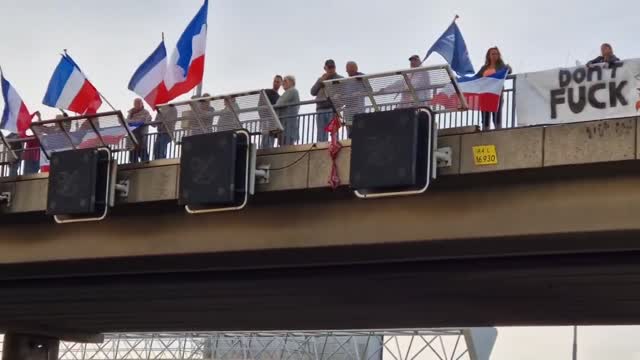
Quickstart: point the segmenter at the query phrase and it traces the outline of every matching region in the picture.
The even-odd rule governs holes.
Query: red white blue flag
[[[33,117],[29,112],[25,104],[13,86],[4,78],[4,74],[0,73],[0,77],[2,92],[5,104],[5,106],[0,123],[0,128],[11,132],[17,134],[21,137],[26,137],[26,132],[30,125]]]
[[[165,78],[165,84],[169,92],[169,101],[181,95],[190,91],[202,82],[204,70],[207,30],[208,0],[205,0],[203,5],[188,25],[179,39],[175,48],[168,62],[168,66]]]
[[[203,5],[188,25],[179,39],[170,59],[167,62],[167,52],[163,40],[153,52],[136,70],[129,83],[128,88],[143,98],[151,107],[168,102],[190,91],[202,82],[204,70],[206,41],[208,6],[208,0],[205,0]]]
[[[68,54],[63,55],[50,80],[45,96],[43,100],[43,104],[56,108],[72,111],[81,114],[95,114],[102,103],[100,94],[97,90],[88,80],[77,65]]]
[[[164,81],[167,67],[167,56],[164,39],[157,48],[153,52],[139,67],[133,75],[128,85],[128,89],[139,95],[152,107],[170,101],[168,91]]]
[[[508,74],[508,69],[506,68],[490,76],[484,77],[480,75],[469,77],[461,77],[457,79],[459,88],[466,100],[470,110],[476,110],[488,112],[497,112],[499,108],[505,80]],[[443,106],[447,108],[460,107],[459,101],[455,91],[453,85],[449,84],[442,89],[432,100],[432,104]]]

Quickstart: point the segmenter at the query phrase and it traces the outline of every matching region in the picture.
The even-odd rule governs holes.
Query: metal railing
[[[12,147],[17,159],[14,163],[0,166],[0,177],[8,177],[22,175],[35,174],[39,172],[40,168],[40,158],[42,155],[35,136],[18,139],[7,139],[7,143]]]
[[[179,158],[181,153],[181,139],[188,131],[179,130],[175,131],[173,140],[165,134],[159,134],[155,128],[157,124],[153,122],[145,125],[148,132],[138,138],[140,144],[136,150],[115,153],[115,158],[118,164],[127,164],[144,162],[153,160]],[[317,142],[318,127],[317,123],[319,112],[315,109],[316,101],[311,100],[288,106],[300,106],[300,113],[294,117],[282,117],[281,122],[294,121],[298,124],[298,138],[294,143],[279,142],[283,139],[272,140],[274,147],[311,144]],[[35,167],[32,158],[41,156],[38,148],[28,147],[29,141],[35,139],[31,137],[23,139],[8,139],[8,143],[14,148],[19,160],[14,164],[0,166],[0,177],[22,175],[34,173]],[[436,120],[440,129],[474,126],[484,128],[483,119],[483,112],[471,110],[436,114]],[[502,128],[511,128],[517,126],[516,115],[516,83],[515,76],[509,76],[505,82],[505,87],[502,98],[503,104],[501,110]],[[265,135],[260,132],[260,125],[258,121],[252,121],[242,123],[252,135],[252,141],[262,149],[265,145],[264,139]],[[348,139],[347,127],[342,127],[339,131],[338,136],[340,140]],[[394,106],[387,106],[380,110],[392,110]],[[275,107],[276,110],[286,108],[286,107]],[[38,151],[38,156],[34,155],[34,151]]]

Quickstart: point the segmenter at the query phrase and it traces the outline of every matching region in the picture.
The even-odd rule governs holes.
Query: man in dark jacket
[[[316,82],[311,89],[311,95],[316,97],[317,103],[316,107],[317,109],[317,118],[316,122],[317,128],[317,142],[326,142],[328,139],[328,133],[324,130],[333,117],[333,108],[330,101],[327,98],[325,91],[323,82],[329,80],[343,78],[342,76],[336,73],[336,66],[334,60],[330,59],[325,61],[324,68],[325,72]]]
[[[272,105],[276,105],[275,104],[280,96],[279,91],[282,85],[283,81],[283,77],[280,75],[275,75],[271,89],[266,89],[265,92],[269,100]]]

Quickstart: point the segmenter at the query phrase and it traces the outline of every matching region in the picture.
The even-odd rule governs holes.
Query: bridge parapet
[[[474,131],[473,127],[457,134],[451,128],[439,136],[438,144],[452,149],[452,163],[450,167],[440,168],[440,176],[465,175],[506,171],[545,168],[636,160],[640,158],[638,117],[548,126],[527,127],[483,132]],[[257,166],[268,165],[272,168],[269,182],[258,185],[257,192],[266,192],[310,190],[329,187],[328,180],[332,164],[328,152],[328,143],[301,145],[259,151]],[[121,165],[118,174],[120,180],[130,179],[130,189],[128,197],[119,199],[118,204],[127,204],[177,200],[179,158],[136,164]],[[0,207],[0,213],[23,213],[44,211],[46,207],[47,173],[16,177],[0,178],[0,191],[13,193],[12,200],[9,206]],[[350,140],[345,140],[336,162],[342,185],[349,185],[350,151]],[[476,158],[478,149],[493,148],[495,161],[484,161]]]

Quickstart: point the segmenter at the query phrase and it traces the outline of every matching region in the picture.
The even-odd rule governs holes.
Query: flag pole
[[[101,98],[114,112],[118,110],[108,101],[108,100],[98,89],[94,87],[98,93]],[[69,56],[67,50],[68,49],[63,49],[64,53],[65,56]],[[88,76],[81,71],[87,79],[88,81]],[[94,85],[92,84],[91,84],[92,86]],[[79,68],[78,70],[80,70]]]
[[[572,360],[577,360],[577,350],[578,352],[577,345],[577,327],[578,326],[574,325],[573,330],[573,343],[572,356]]]
[[[197,85],[196,90],[196,95],[197,97],[201,97],[202,96],[203,84],[204,76],[203,74],[203,78],[199,84]],[[204,25],[206,26],[205,32],[208,31],[208,25]]]
[[[453,21],[451,22],[454,23],[460,18],[460,17],[457,13],[454,17]]]

